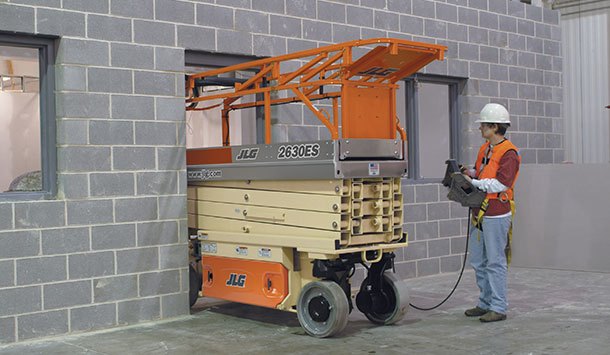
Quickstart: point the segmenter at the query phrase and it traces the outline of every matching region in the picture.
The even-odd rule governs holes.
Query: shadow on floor
[[[564,271],[510,268],[509,276],[509,304],[508,321],[486,324],[464,316],[463,310],[473,305],[478,295],[472,272],[467,273],[455,294],[446,304],[431,312],[409,311],[405,319],[393,326],[378,326],[371,323],[356,309],[351,313],[346,329],[336,337],[323,339],[306,336],[299,324],[296,314],[258,307],[203,298],[193,308],[191,316],[171,321],[156,322],[90,334],[66,336],[0,347],[0,353],[21,355],[34,353],[53,354],[200,354],[370,354],[607,354],[610,343],[607,327],[610,316],[610,278],[608,274]],[[434,305],[445,297],[455,282],[455,273],[409,280],[413,303],[423,306]]]
[[[226,316],[233,317],[237,320],[242,319],[283,327],[295,328],[292,334],[302,335],[306,335],[305,331],[301,329],[296,313],[237,303],[214,299],[200,298],[191,310],[191,314],[199,316],[203,311]],[[350,314],[349,319],[349,326],[341,333],[341,337],[347,337],[367,329],[376,328],[380,326],[370,322],[357,308],[354,308]],[[419,317],[413,318],[409,317],[402,320],[399,324],[404,325],[411,325],[422,321]]]

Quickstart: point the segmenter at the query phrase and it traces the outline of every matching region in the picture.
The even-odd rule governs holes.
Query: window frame
[[[461,142],[460,131],[461,133],[459,89],[466,79],[461,78],[427,74],[416,74],[404,79],[405,83],[406,125],[408,143],[407,147],[408,153],[408,177],[404,180],[409,184],[415,184],[438,183],[442,182],[442,177],[436,178],[418,178],[420,170],[420,156],[416,153],[419,145],[419,137],[417,133],[419,128],[418,91],[417,83],[421,82],[425,83],[440,84],[444,84],[449,86],[449,122],[450,144],[450,157],[447,158],[459,160],[459,149]]]
[[[57,194],[57,149],[56,126],[55,87],[55,61],[57,50],[56,37],[0,33],[0,45],[17,47],[36,48],[39,52],[39,82],[40,128],[42,188],[40,191],[16,191],[0,192],[0,201],[55,199]]]

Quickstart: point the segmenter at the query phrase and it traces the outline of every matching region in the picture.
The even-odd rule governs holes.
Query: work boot
[[[478,319],[482,322],[491,322],[502,321],[506,319],[507,318],[505,314],[498,313],[494,311],[489,311],[481,317]]]
[[[488,310],[483,309],[477,306],[477,307],[472,308],[465,311],[464,314],[469,317],[480,317],[488,313]]]

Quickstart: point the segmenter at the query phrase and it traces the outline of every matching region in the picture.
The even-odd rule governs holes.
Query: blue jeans
[[[507,243],[508,233],[511,222],[511,216],[497,218],[489,218],[483,217],[483,231],[481,231],[471,224],[470,238],[469,243],[469,258],[471,266],[475,269],[476,281],[480,291],[478,307],[506,315],[507,307],[507,300],[506,296],[507,288],[507,263],[505,253],[505,247]]]

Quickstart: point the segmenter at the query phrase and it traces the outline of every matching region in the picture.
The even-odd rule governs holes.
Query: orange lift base
[[[204,296],[271,308],[276,308],[289,294],[288,276],[288,270],[279,263],[249,260],[233,258],[212,256],[202,256],[203,292]]]

